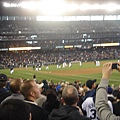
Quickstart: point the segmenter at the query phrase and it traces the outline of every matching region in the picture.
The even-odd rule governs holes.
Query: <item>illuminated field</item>
[[[52,80],[56,83],[57,82],[59,82],[63,80],[71,82],[73,82],[77,80],[80,80],[83,84],[87,81],[85,80],[92,79],[97,79],[97,82],[98,84],[101,78],[101,74],[103,62],[104,63],[107,61],[102,61],[100,66],[98,67],[97,68],[93,62],[89,62],[83,63],[81,67],[80,68],[79,63],[75,64],[72,64],[72,66],[70,69],[69,67],[57,69],[56,66],[57,65],[51,65],[49,66],[49,70],[46,70],[44,66],[41,71],[37,71],[33,70],[34,69],[30,67],[26,69],[27,68],[15,68],[15,72],[11,75],[9,71],[9,69],[1,69],[0,72],[1,73],[7,74],[8,77],[17,78],[32,79],[32,78],[35,73],[37,80],[41,80],[45,79],[48,80]],[[120,77],[120,73],[118,71],[114,70],[112,76],[110,78],[110,84],[112,84],[119,85]],[[117,61],[112,61],[114,62],[118,61],[116,60]]]

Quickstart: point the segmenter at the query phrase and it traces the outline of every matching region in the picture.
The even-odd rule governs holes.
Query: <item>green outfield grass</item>
[[[80,68],[79,63],[74,64],[73,63],[71,68],[68,67],[59,69],[56,68],[56,65],[51,65],[49,66],[49,70],[46,70],[44,66],[41,71],[36,71],[34,70],[30,67],[26,69],[24,68],[15,68],[14,72],[11,76],[9,69],[0,69],[0,73],[4,73],[5,74],[9,77],[15,78],[32,79],[32,78],[35,73],[37,80],[41,80],[45,79],[48,80],[52,80],[56,83],[57,82],[59,82],[63,80],[71,82],[73,82],[77,80],[80,80],[83,84],[87,81],[85,80],[92,79],[97,79],[97,82],[98,84],[101,78],[101,74],[103,62],[104,63],[108,61],[101,61],[101,65],[98,67],[95,66],[93,62],[90,62],[82,63],[82,65]],[[119,85],[120,83],[120,73],[118,71],[114,70],[112,75],[111,76],[109,80],[110,80],[110,84],[112,84]],[[92,68],[98,70],[98,72],[96,73],[93,72],[92,74],[90,73]],[[112,60],[112,62],[117,62],[117,60]],[[87,71],[87,72],[85,71],[86,69]],[[79,72],[80,69],[80,74]],[[90,72],[89,70],[90,68]]]

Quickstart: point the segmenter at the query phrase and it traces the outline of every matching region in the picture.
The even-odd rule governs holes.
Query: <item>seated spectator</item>
[[[86,116],[82,116],[79,111],[79,109],[77,105],[78,101],[79,101],[78,96],[78,92],[76,88],[72,85],[68,85],[63,89],[62,96],[63,106],[59,109],[53,110],[49,116],[49,120],[89,120],[91,119],[84,117]]]
[[[23,94],[25,98],[25,102],[27,102],[30,106],[31,108],[32,120],[47,120],[47,116],[46,112],[43,108],[39,107],[35,101],[37,99],[40,97],[40,92],[38,86],[34,80],[26,80],[28,81],[24,81],[21,85],[20,90],[22,94]]]
[[[24,96],[20,93],[20,87],[23,81],[22,79],[14,79],[10,81],[10,90],[12,93],[12,95],[5,98],[1,103],[1,104],[7,100],[10,99],[19,99],[24,100]]]
[[[8,90],[4,87],[6,87],[8,78],[7,77],[5,74],[0,74],[0,103],[7,97],[11,95],[11,93],[7,91]]]
[[[57,101],[57,96],[55,92],[52,90],[47,90],[46,92],[47,100],[43,103],[42,107],[47,111],[48,115],[51,113],[53,109],[58,109],[60,104],[58,100]]]
[[[21,100],[17,99],[8,99],[10,100],[6,100],[0,107],[0,120],[31,120],[31,111],[30,113],[31,110],[29,104],[28,104]]]
[[[97,89],[96,98],[95,105],[97,109],[98,114],[101,120],[120,120],[120,116],[115,116],[117,115],[113,114],[107,102],[108,101],[107,92],[108,84],[109,80],[108,80],[113,70],[112,69],[112,63],[110,62],[105,64],[104,63],[102,70],[102,78],[99,85]],[[120,71],[120,65],[119,68],[116,70]]]

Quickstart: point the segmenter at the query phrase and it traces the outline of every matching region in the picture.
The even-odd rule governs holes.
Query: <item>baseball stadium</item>
[[[89,1],[76,0],[64,1],[46,1],[48,0],[40,1],[19,1],[21,0],[4,1],[4,0],[0,2],[1,7],[0,8],[1,17],[0,15],[0,30],[1,28],[0,37],[0,68],[0,72],[6,74],[10,77],[15,78],[31,79],[34,74],[36,75],[36,79],[41,80],[45,79],[49,80],[53,80],[55,82],[59,82],[64,80],[71,82],[78,80],[84,83],[89,79],[97,79],[98,83],[101,78],[101,74],[102,68],[103,63],[111,61],[115,63],[119,61],[120,55],[119,47],[120,43],[120,35],[119,31],[120,27],[119,4],[118,6],[119,1],[102,1],[97,0]],[[110,79],[110,84],[119,84],[119,74],[115,71],[113,75]],[[14,72],[12,75],[10,72],[14,67]],[[96,65],[95,61],[99,61],[99,66]],[[45,69],[47,65],[50,69]],[[33,67],[35,68],[33,71]]]
[[[0,0],[0,120],[120,120],[120,43],[120,0]]]

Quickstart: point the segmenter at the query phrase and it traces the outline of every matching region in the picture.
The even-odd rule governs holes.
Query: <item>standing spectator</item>
[[[49,118],[49,120],[89,120],[91,119],[87,118],[86,117],[81,115],[79,109],[77,105],[78,101],[78,93],[76,88],[72,85],[69,85],[65,87],[62,93],[62,97],[63,105],[60,109],[53,110],[50,115]]]
[[[38,99],[37,98],[35,102],[39,105],[38,106],[42,107],[42,105],[46,100],[46,96],[41,93],[44,91],[43,85],[44,87],[44,83],[40,83],[42,84],[37,84],[41,94],[40,93],[40,97]]]
[[[107,94],[108,82],[109,82],[108,80],[113,70],[112,69],[112,63],[110,62],[105,64],[104,63],[102,70],[102,78],[99,85],[97,89],[96,98],[95,105],[97,109],[99,116],[101,120],[120,120],[120,116],[115,116],[117,115],[113,114],[107,102],[108,100]],[[120,67],[116,70],[120,71]]]
[[[108,88],[107,92],[108,94],[107,93],[108,99],[109,100],[113,103],[116,101],[115,97],[113,95],[113,90],[109,85]]]
[[[0,107],[0,120],[32,120],[31,117],[31,109],[29,105],[30,104],[28,104],[21,100],[17,99],[8,99],[10,100],[6,100]]]
[[[89,97],[84,101],[82,105],[82,109],[86,112],[86,116],[88,117],[92,120],[99,120],[100,119],[97,113],[95,105],[95,96],[93,97]],[[108,104],[111,109],[112,113],[113,111],[113,109],[112,104],[109,100],[108,103]],[[83,113],[84,113],[84,112],[83,111]]]
[[[96,93],[96,88],[95,90],[96,86],[96,83],[95,85],[96,80],[97,79],[93,80],[88,80],[86,83],[87,89],[88,87],[88,91],[85,93],[84,100],[88,97],[94,97]]]
[[[1,103],[2,104],[4,102],[9,99],[19,99],[24,100],[24,96],[20,93],[20,87],[23,81],[22,79],[14,79],[10,81],[10,90],[12,94],[12,95],[5,98]]]
[[[6,90],[8,89],[5,88],[7,84],[8,79],[6,75],[4,74],[0,74],[0,103],[7,97],[11,95],[11,93]]]
[[[52,90],[47,90],[46,92],[46,96],[47,98],[45,102],[43,103],[42,107],[46,110],[48,115],[52,112],[53,109],[58,109],[60,104],[57,98],[57,97],[56,93]]]
[[[47,115],[45,110],[38,106],[36,102],[35,101],[36,99],[40,97],[40,92],[38,87],[35,81],[33,80],[26,80],[28,81],[24,81],[21,85],[20,90],[22,94],[23,94],[25,98],[25,102],[27,102],[31,107],[32,120],[47,120]]]
[[[120,110],[119,112],[120,106],[120,89],[116,90],[117,93],[116,94],[116,102],[113,103],[113,112],[116,116],[120,116]]]

